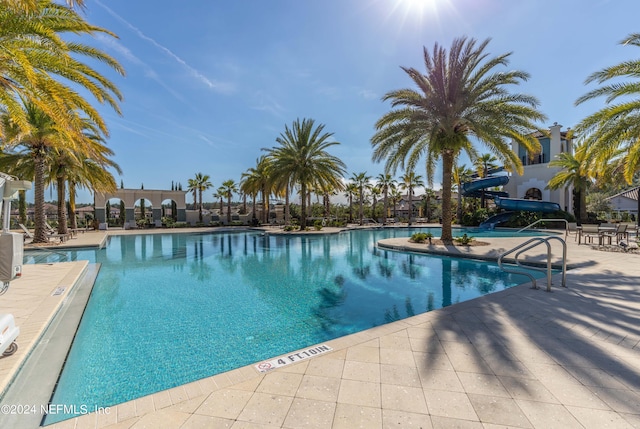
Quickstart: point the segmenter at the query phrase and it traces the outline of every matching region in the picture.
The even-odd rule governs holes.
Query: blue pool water
[[[379,239],[394,237],[407,237],[420,228],[355,231],[333,235],[311,236],[269,236],[254,232],[203,234],[160,234],[111,237],[106,249],[59,252],[25,252],[25,262],[36,262],[85,259],[103,264],[52,400],[54,404],[85,406],[109,406],[345,335],[504,289],[528,281],[527,277],[502,272],[494,263],[381,250],[374,246]],[[52,415],[47,417],[47,424],[72,416]],[[476,238],[482,235],[476,231],[466,231]],[[541,277],[542,273],[534,271],[533,276]]]

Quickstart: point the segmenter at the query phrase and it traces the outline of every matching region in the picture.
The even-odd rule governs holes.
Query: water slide
[[[481,191],[490,188],[507,184],[509,180],[509,177],[505,175],[499,176],[493,176],[464,183],[462,186],[462,194],[466,197],[470,197],[479,196]],[[494,191],[485,191],[485,196],[487,196]],[[506,193],[502,193],[507,197]]]
[[[514,214],[513,211],[552,212],[561,210],[560,205],[556,203],[545,201],[509,198],[507,193],[496,191],[486,191],[485,189],[504,185],[509,182],[509,177],[504,175],[478,179],[462,184],[462,195],[466,197],[481,197],[483,190],[485,198],[493,198],[497,207],[509,211],[492,216],[480,225],[481,228],[492,228],[496,225],[506,221]]]

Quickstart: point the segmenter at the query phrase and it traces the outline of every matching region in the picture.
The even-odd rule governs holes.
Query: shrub
[[[289,232],[294,230],[297,228],[293,225],[286,225],[283,229],[284,231]]]
[[[316,220],[313,225],[316,231],[320,231],[322,229],[323,225],[322,226],[323,221],[321,220]]]
[[[410,239],[411,242],[419,243],[423,243],[426,241],[427,237],[427,233],[426,233],[423,232],[413,233]]]
[[[454,239],[458,244],[467,246],[471,244],[475,239],[474,238],[469,236],[466,233],[459,237],[455,237]]]

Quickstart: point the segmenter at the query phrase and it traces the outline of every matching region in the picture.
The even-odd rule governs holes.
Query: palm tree
[[[413,215],[413,190],[417,187],[424,186],[424,182],[422,180],[422,176],[416,175],[414,171],[410,171],[401,176],[400,181],[401,181],[399,186],[404,190],[408,191],[409,207],[409,213],[408,226],[411,226],[412,222],[411,220]]]
[[[222,216],[223,212],[223,200],[225,197],[225,190],[226,189],[221,186],[217,188],[215,193],[213,194],[214,198],[219,198],[219,204],[220,216]]]
[[[401,192],[396,184],[392,184],[389,189],[389,198],[393,205],[393,217],[397,219],[397,204],[401,201],[402,197],[403,197]]]
[[[452,172],[453,180],[454,184],[457,189],[457,212],[456,216],[458,225],[462,223],[462,199],[463,195],[462,188],[463,183],[470,181],[473,174],[473,171],[463,164],[462,166],[456,165],[455,164]]]
[[[255,219],[256,208],[255,204],[256,197],[259,192],[262,196],[263,205],[262,214],[262,222],[266,224],[269,207],[269,198],[273,184],[273,178],[269,175],[274,173],[271,165],[271,161],[267,156],[263,155],[256,160],[256,166],[248,169],[242,176],[242,183],[241,188],[244,192],[253,195],[253,218]],[[288,207],[285,207],[285,213],[288,213]]]
[[[624,178],[628,184],[632,183],[634,174],[640,170],[640,123],[638,119],[640,111],[640,58],[606,68],[590,75],[586,80],[586,84],[594,82],[600,84],[609,83],[585,94],[576,101],[576,105],[604,96],[606,106],[581,121],[576,127],[574,131],[583,140],[587,148],[587,158],[596,165],[606,165],[617,153],[618,149],[624,149]],[[640,33],[630,34],[619,44],[640,47]],[[633,79],[629,82],[619,82],[626,78]]]
[[[33,104],[27,102],[23,107],[25,117],[29,124],[28,131],[24,131],[17,124],[12,121],[12,116],[6,111],[1,114],[0,124],[2,131],[0,135],[4,135],[3,150],[21,147],[32,157],[34,186],[34,201],[35,205],[34,214],[35,227],[33,243],[44,243],[48,242],[47,232],[45,228],[44,195],[44,190],[46,183],[46,160],[48,155],[53,148],[62,148],[65,144],[63,134],[53,120],[43,111]]]
[[[382,193],[382,192],[379,185],[374,185],[376,186],[371,186],[369,189],[372,199],[372,217],[377,223],[376,210],[377,203]]]
[[[36,9],[38,4],[38,0],[14,0],[10,1],[6,1],[6,6],[14,9],[14,10],[23,12],[32,11]],[[81,9],[85,7],[84,0],[67,0],[66,2],[68,6],[73,8],[77,7],[77,8]]]
[[[326,185],[341,186],[340,180],[345,171],[345,165],[339,158],[328,153],[327,149],[340,143],[328,140],[334,135],[330,133],[323,133],[324,124],[316,126],[313,119],[297,119],[290,128],[285,125],[285,130],[275,141],[281,145],[267,150],[272,161],[274,171],[287,172],[289,176],[289,182],[298,186],[301,203],[301,229],[306,229],[306,198],[308,186],[316,186],[320,188]]]
[[[490,170],[497,168],[499,164],[496,164],[497,158],[491,154],[487,153],[478,157],[473,161],[477,171],[477,175],[481,178],[486,178],[488,175]],[[481,207],[486,209],[485,189],[484,191],[484,187],[481,191]]]
[[[192,193],[193,199],[193,209],[196,210],[197,206],[197,197],[198,187],[197,183],[195,179],[188,179],[187,186],[187,191]]]
[[[429,188],[430,189],[425,189],[425,192],[423,196],[424,201],[425,205],[425,213],[427,220],[427,222],[429,222],[431,218],[431,200],[436,198],[436,194],[434,190]]]
[[[353,196],[357,194],[358,192],[358,188],[357,184],[351,182],[346,185],[345,190],[345,197],[347,197],[349,201],[349,223],[353,223],[353,212],[352,208],[353,204]]]
[[[221,187],[223,190],[223,194],[227,199],[227,224],[231,224],[231,200],[234,193],[238,192],[238,187],[234,180],[230,179],[223,182]]]
[[[530,131],[539,129],[533,122],[545,120],[545,116],[537,110],[538,101],[531,96],[509,93],[507,87],[528,79],[528,74],[520,71],[493,72],[494,67],[508,65],[509,53],[489,59],[485,49],[490,40],[477,44],[476,40],[463,37],[453,41],[449,51],[435,43],[432,54],[424,48],[425,75],[413,68],[403,68],[418,89],[402,89],[389,92],[382,99],[390,101],[394,109],[380,118],[376,124],[377,130],[371,141],[374,148],[373,160],[377,162],[386,160],[386,172],[395,172],[399,166],[408,171],[413,171],[420,160],[425,159],[427,178],[430,184],[438,160],[442,159],[442,241],[450,245],[453,239],[451,228],[451,200],[452,170],[455,159],[463,151],[467,152],[473,160],[473,147],[470,137],[474,137],[489,148],[507,166],[512,166],[521,175],[524,169],[518,157],[511,149],[509,140],[515,140],[529,151],[535,151],[541,146]]]
[[[384,207],[383,224],[386,224],[386,220],[389,215],[388,210],[388,195],[391,188],[396,182],[394,178],[389,174],[380,173],[376,179],[378,185],[382,191],[384,198]]]
[[[365,190],[368,186],[371,178],[371,176],[367,176],[366,172],[362,172],[360,173],[353,173],[351,179],[358,189],[359,205],[359,224],[363,226],[363,221],[364,211],[363,209],[365,197]]]
[[[203,221],[203,216],[202,212],[203,208],[203,192],[214,186],[210,181],[210,176],[200,172],[195,175],[194,179],[189,179],[189,186],[188,190],[194,191],[194,204],[195,202],[195,195],[196,191],[198,192],[199,202],[198,206],[199,214],[199,222],[202,223]]]
[[[588,151],[587,145],[583,143],[582,145],[576,147],[574,155],[569,152],[563,152],[558,154],[555,159],[549,162],[549,167],[558,167],[563,168],[548,183],[548,188],[553,190],[563,188],[572,184],[578,195],[577,202],[574,206],[577,217],[581,223],[587,222],[586,201],[586,192],[588,187],[591,183],[591,177],[589,171],[589,166],[587,157]]]
[[[61,34],[90,35],[101,34],[116,37],[105,29],[89,24],[73,9],[51,1],[17,0],[0,2],[0,92],[0,103],[18,127],[28,133],[31,126],[26,111],[22,108],[23,104],[30,104],[42,111],[68,137],[82,134],[81,118],[86,117],[91,119],[103,133],[107,134],[107,127],[99,112],[76,90],[79,85],[100,102],[108,104],[119,114],[118,101],[123,98],[115,85],[79,58],[90,58],[108,66],[123,76],[125,72],[116,60],[100,50],[77,41],[69,42],[62,40]]]

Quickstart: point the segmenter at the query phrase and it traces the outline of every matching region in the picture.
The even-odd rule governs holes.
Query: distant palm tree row
[[[98,102],[108,104],[118,113],[121,94],[114,84],[79,58],[97,60],[121,74],[125,73],[117,61],[102,51],[78,41],[64,41],[64,35],[115,35],[107,30],[87,23],[73,8],[85,5],[83,1],[69,1],[67,6],[51,1],[41,0],[12,0],[0,2],[0,149],[0,169],[9,173],[34,182],[35,222],[34,243],[47,242],[44,208],[44,190],[47,185],[54,184],[58,192],[59,233],[66,234],[67,228],[65,201],[66,187],[68,183],[71,209],[74,210],[76,187],[87,187],[101,192],[116,189],[115,179],[105,168],[121,172],[116,163],[109,158],[114,154],[106,145],[108,130],[105,122],[92,104],[77,92],[78,86],[90,93]],[[71,227],[75,227],[75,216],[71,216]]]

